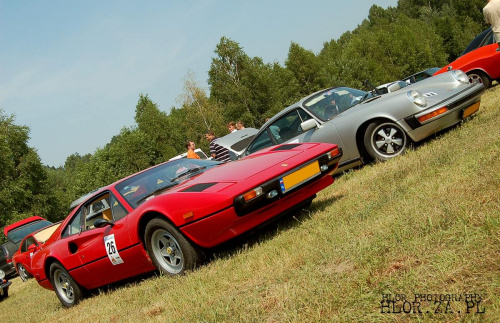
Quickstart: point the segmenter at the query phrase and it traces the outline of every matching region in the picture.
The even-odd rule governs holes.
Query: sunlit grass
[[[9,298],[0,303],[0,322],[135,322],[140,321],[181,322],[318,322],[452,321],[476,321],[495,322],[500,315],[500,129],[500,86],[485,92],[479,113],[471,120],[439,135],[411,150],[405,155],[384,163],[369,165],[340,177],[335,184],[319,194],[310,208],[280,221],[257,234],[237,240],[216,250],[213,259],[196,271],[181,277],[173,278],[152,276],[102,290],[70,310],[63,309],[53,292],[42,289],[32,280],[23,284],[19,278],[14,279]],[[380,304],[383,294],[404,294],[412,300],[415,294],[481,294],[480,309],[486,313],[466,313],[465,302],[450,302],[453,313],[434,314],[436,304],[422,305],[422,309],[431,313],[413,314],[382,314]]]

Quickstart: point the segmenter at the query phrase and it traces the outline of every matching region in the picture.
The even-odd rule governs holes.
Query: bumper
[[[9,281],[2,281],[4,282],[0,282],[0,296],[4,296],[4,295],[8,294],[8,292],[9,286],[13,283]]]
[[[432,107],[432,108],[406,118],[401,122],[403,127],[408,130],[407,132],[410,138],[415,142],[417,142],[428,137],[433,134],[456,124],[460,122],[474,113],[479,109],[481,95],[485,90],[483,86],[481,86],[465,96],[459,99],[445,101]],[[424,121],[419,121],[419,118],[429,113],[429,111],[437,111],[445,107],[446,107],[447,111],[441,114],[439,114]]]
[[[250,213],[243,216],[239,216],[233,206],[214,215],[191,224],[185,226],[181,228],[182,232],[195,243],[206,248],[211,248],[254,228],[286,212],[293,207],[313,198],[315,194],[333,183],[335,179],[328,173],[312,183],[308,184],[276,201]]]

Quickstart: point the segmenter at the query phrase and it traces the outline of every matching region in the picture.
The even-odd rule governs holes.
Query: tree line
[[[28,146],[29,127],[15,125],[15,117],[0,111],[0,227],[35,214],[41,215],[52,221],[59,221],[66,216],[71,202],[89,191],[108,184],[133,173],[157,164],[185,151],[184,142],[194,140],[198,147],[208,151],[208,144],[203,135],[209,128],[219,135],[227,134],[226,122],[240,120],[247,126],[259,128],[265,120],[299,99],[315,91],[332,86],[346,86],[364,89],[363,82],[368,79],[372,84],[380,84],[399,79],[430,67],[440,67],[455,59],[475,36],[488,27],[482,15],[484,0],[399,0],[397,6],[385,9],[375,5],[371,7],[368,17],[352,31],[346,31],[340,38],[325,41],[319,54],[291,42],[284,66],[276,62],[266,63],[259,57],[249,57],[237,41],[222,37],[216,46],[208,75],[209,93],[198,85],[193,74],[186,75],[180,106],[171,108],[169,112],[161,111],[148,95],[140,94],[135,111],[135,126],[125,127],[104,146],[93,153],[82,156],[77,153],[68,156],[63,167],[56,168],[43,166],[35,149]]]

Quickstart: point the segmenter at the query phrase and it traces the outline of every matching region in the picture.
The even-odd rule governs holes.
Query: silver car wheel
[[[405,151],[407,144],[407,136],[403,129],[396,124],[391,122],[374,122],[368,126],[365,135],[365,147],[369,155],[376,160],[383,161],[394,157],[401,154]]]
[[[19,275],[22,281],[25,282],[30,278],[30,276],[25,267],[21,264],[20,265],[19,263],[18,268]]]
[[[66,273],[62,270],[58,268],[54,272],[54,287],[56,290],[58,294],[65,302],[69,303],[73,303],[75,299],[74,291],[70,280]]]
[[[491,82],[489,78],[483,73],[479,71],[477,72],[473,72],[467,73],[467,74],[469,78],[469,82],[472,83],[477,82],[483,84],[483,85],[485,88],[489,88],[491,84]]]
[[[165,230],[159,229],[152,234],[151,240],[152,248],[154,256],[162,268],[168,272],[172,274],[177,274],[182,272],[184,264],[184,260],[182,251],[177,241],[170,232]]]

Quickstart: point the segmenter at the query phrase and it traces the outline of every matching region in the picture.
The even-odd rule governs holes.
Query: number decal
[[[106,250],[108,257],[113,265],[117,265],[122,263],[124,262],[120,256],[117,249],[115,239],[113,234],[104,237],[104,242]]]

